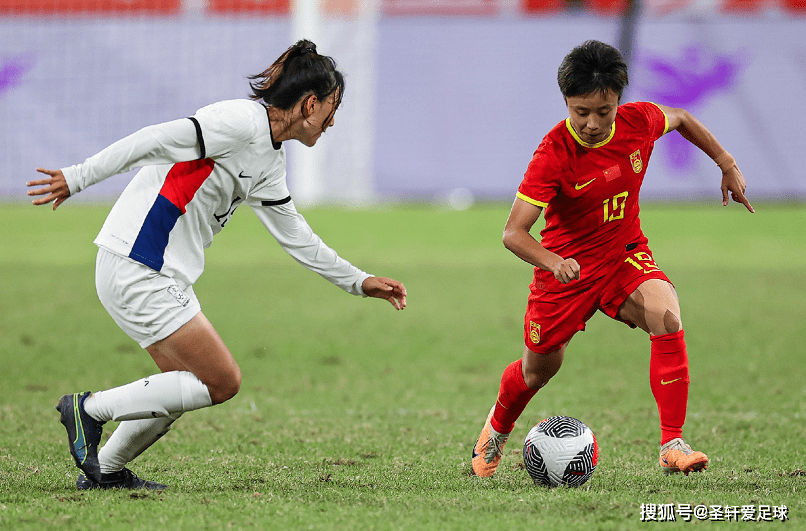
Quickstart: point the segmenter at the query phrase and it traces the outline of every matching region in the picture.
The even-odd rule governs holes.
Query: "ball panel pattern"
[[[544,420],[531,429],[525,440],[523,451],[524,463],[527,471],[536,483],[551,487],[562,485],[573,487],[580,486],[590,479],[598,461],[598,445],[592,432],[585,424],[571,417],[555,416]]]

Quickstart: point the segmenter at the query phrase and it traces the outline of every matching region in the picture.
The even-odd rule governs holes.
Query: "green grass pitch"
[[[343,256],[371,273],[401,279],[409,290],[409,308],[397,313],[386,302],[350,297],[287,257],[244,206],[207,252],[207,271],[195,287],[203,308],[244,370],[241,393],[224,405],[186,414],[163,439],[130,466],[140,476],[171,485],[166,492],[77,492],[76,473],[54,405],[63,393],[115,387],[157,371],[149,356],[118,329],[97,300],[94,288],[94,238],[109,207],[67,203],[54,213],[47,207],[0,204],[0,522],[1,529],[351,529],[643,529],[641,505],[787,506],[788,521],[763,524],[764,529],[806,529],[806,392],[803,337],[806,330],[806,211],[802,206],[759,204],[753,216],[736,204],[724,209],[716,202],[706,205],[643,205],[642,223],[658,263],[675,283],[680,296],[691,367],[691,387],[685,438],[712,458],[706,473],[664,477],[657,466],[658,419],[648,382],[649,343],[645,334],[598,315],[572,341],[562,370],[532,401],[514,431],[495,479],[469,476],[469,452],[496,394],[503,367],[521,355],[522,319],[532,269],[503,248],[500,238],[509,205],[491,203],[460,212],[414,205],[364,210],[312,209],[303,212],[316,231]],[[521,464],[522,441],[531,425],[555,413],[577,417],[593,428],[600,445],[600,463],[592,479],[579,490],[534,487]],[[677,515],[676,527],[706,524],[733,529],[757,529],[749,522],[685,522]]]

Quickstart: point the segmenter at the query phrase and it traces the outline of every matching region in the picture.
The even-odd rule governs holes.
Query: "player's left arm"
[[[718,165],[722,172],[721,186],[723,205],[727,205],[729,196],[735,201],[742,204],[752,213],[754,209],[745,195],[746,181],[738,167],[733,156],[724,149],[710,130],[706,127],[695,117],[685,109],[668,107],[663,105],[657,105],[666,115],[668,122],[667,132],[677,130],[683,137],[701,150],[713,160]]]
[[[200,150],[196,128],[190,120],[185,118],[148,126],[112,144],[80,164],[56,170],[41,168],[35,169],[48,177],[26,182],[27,187],[39,187],[28,191],[29,196],[45,196],[34,200],[33,205],[39,205],[54,202],[54,210],[68,198],[83,190],[112,176],[144,165],[167,164],[198,159]]]

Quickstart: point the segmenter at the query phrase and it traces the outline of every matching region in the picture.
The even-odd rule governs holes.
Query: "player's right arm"
[[[542,212],[544,207],[532,204],[518,197],[514,202],[505,226],[503,237],[503,242],[506,248],[523,260],[541,269],[551,272],[558,281],[564,284],[580,279],[580,265],[572,258],[564,258],[548,250],[532,236],[530,231]]]
[[[275,202],[269,201],[265,203],[254,197],[250,198],[250,203],[256,215],[284,250],[298,262],[310,270],[315,272],[345,291],[354,295],[385,299],[398,310],[405,308],[407,293],[405,286],[401,282],[385,277],[376,277],[359,269],[336,253],[333,249],[326,245],[297,210],[290,196],[285,200]]]

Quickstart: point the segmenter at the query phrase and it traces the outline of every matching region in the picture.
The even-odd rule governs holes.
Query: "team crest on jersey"
[[[529,336],[532,343],[537,344],[540,342],[540,332],[541,328],[540,325],[530,320],[530,327]]]
[[[642,162],[640,150],[637,150],[629,156],[632,164],[633,169],[635,173],[640,173],[643,168],[643,162]]]

